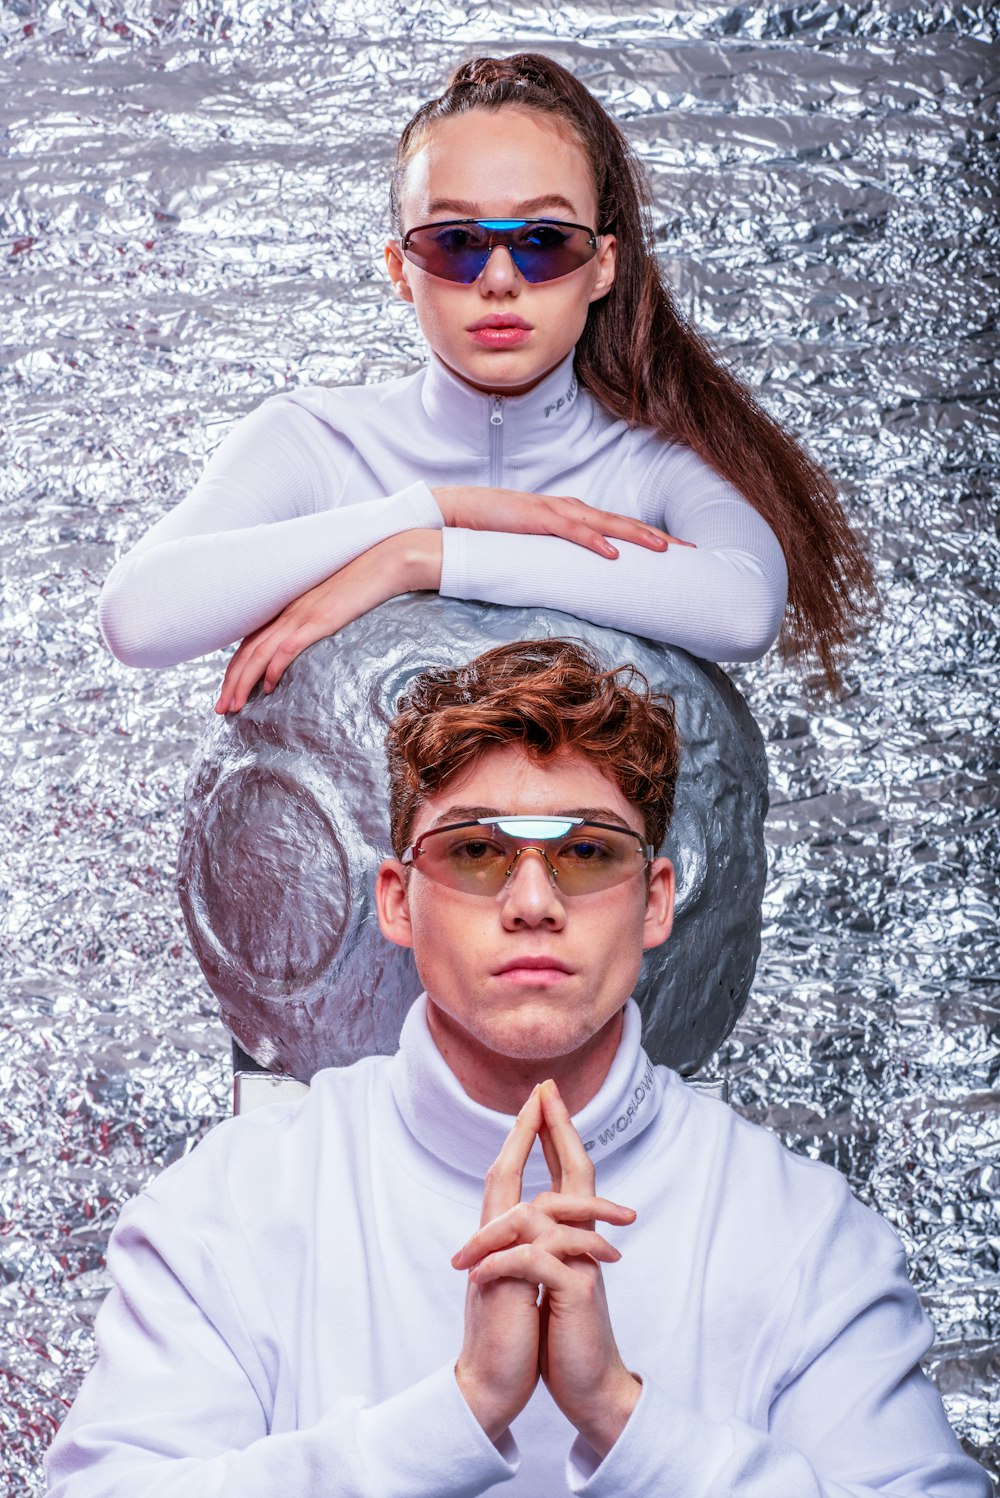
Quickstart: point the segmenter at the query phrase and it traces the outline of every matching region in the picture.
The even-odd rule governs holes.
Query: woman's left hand
[[[238,711],[245,705],[253,688],[261,681],[264,693],[272,692],[288,664],[312,643],[339,632],[344,626],[380,604],[404,592],[439,587],[441,560],[441,533],[436,530],[410,530],[392,536],[370,548],[335,573],[288,604],[275,618],[245,637],[229,661],[215,710],[219,714]]]

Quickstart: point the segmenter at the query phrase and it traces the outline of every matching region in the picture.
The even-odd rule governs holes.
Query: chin
[[[503,393],[507,391],[527,391],[540,382],[560,361],[562,356],[549,360],[534,353],[530,359],[524,357],[518,358],[519,350],[481,351],[479,358],[443,361],[467,383],[482,390]]]
[[[479,1043],[495,1054],[519,1061],[542,1061],[566,1056],[583,1047],[608,1022],[591,1023],[581,1014],[561,1015],[552,1012],[551,1002],[536,1009],[532,1006],[505,1014],[493,1014],[480,1020],[473,1033]]]

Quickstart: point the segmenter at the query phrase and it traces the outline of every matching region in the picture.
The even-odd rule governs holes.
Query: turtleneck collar
[[[487,395],[474,389],[454,374],[434,354],[423,373],[421,401],[430,420],[445,427],[450,437],[479,452],[485,451],[488,444],[491,424],[503,427],[505,447],[516,450],[551,442],[556,428],[565,426],[576,405],[580,390],[573,366],[575,349],[571,352],[528,393],[520,396]]]
[[[441,1055],[428,1027],[426,995],[422,995],[410,1008],[402,1028],[399,1051],[390,1064],[389,1082],[402,1118],[414,1138],[435,1157],[480,1185],[513,1124],[514,1117],[495,1112],[470,1099]],[[652,1065],[641,1045],[641,1015],[632,998],[625,1007],[621,1042],[600,1090],[572,1120],[595,1163],[619,1151],[638,1137],[656,1117],[664,1090],[661,1072]],[[524,1174],[524,1194],[534,1194],[548,1186],[549,1176],[540,1145],[536,1140]]]

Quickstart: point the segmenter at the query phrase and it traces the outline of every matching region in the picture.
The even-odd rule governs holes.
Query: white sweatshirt
[[[641,1049],[639,1010],[629,1002],[621,1045],[603,1087],[574,1120],[596,1163],[597,1191],[638,1210],[631,1228],[601,1228],[624,1256],[604,1273],[613,1328],[624,1360],[644,1381],[639,1401],[616,1444],[600,1463],[540,1386],[496,1446],[473,1418],[453,1375],[462,1335],[465,1276],[448,1259],[478,1225],[484,1174],[514,1120],[471,1102],[435,1048],[421,999],[405,1020],[399,1054],[317,1074],[306,1101],[268,1107],[223,1125],[125,1210],[108,1254],[114,1286],[97,1320],[99,1357],[47,1459],[51,1498],[471,1498],[503,1483],[511,1497],[552,1498],[570,1492],[603,1498],[988,1498],[991,1484],[950,1433],[939,1398],[916,1364],[932,1340],[891,1229],[855,1201],[837,1172],[789,1154],[774,1138],[650,1063]],[[526,1198],[549,1184],[537,1145],[524,1178]]]
[[[239,423],[213,455],[194,490],[115,565],[99,604],[102,629],[113,654],[133,666],[166,666],[229,645],[275,616],[286,604],[383,539],[408,529],[444,527],[430,486],[485,485],[569,496],[652,523],[697,546],[656,553],[624,541],[611,561],[563,539],[445,528],[441,594],[511,605],[546,606],[671,644],[713,660],[750,660],[766,652],[780,628],[788,583],[782,551],[770,528],[742,496],[689,450],[615,418],[576,383],[571,354],[531,392],[518,398],[485,397],[451,374],[436,358],[416,375],[373,386],[305,389],[273,397]]]

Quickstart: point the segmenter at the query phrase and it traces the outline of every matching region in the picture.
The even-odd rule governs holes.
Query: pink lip
[[[529,341],[534,327],[513,314],[494,314],[472,325],[467,329],[473,341],[484,348],[505,349],[519,346]]]
[[[505,327],[490,327],[474,330],[471,335],[472,339],[481,346],[491,348],[511,348],[524,344],[530,339],[532,330],[515,327],[503,326]]]
[[[467,331],[473,332],[492,329],[515,329],[531,331],[533,326],[523,319],[513,314],[492,314],[467,327]]]
[[[555,982],[564,977],[571,975],[573,971],[568,965],[553,957],[547,956],[521,956],[509,960],[496,970],[494,976],[504,977],[512,981],[519,981],[527,983]]]

